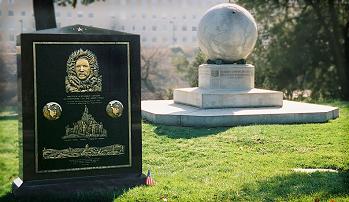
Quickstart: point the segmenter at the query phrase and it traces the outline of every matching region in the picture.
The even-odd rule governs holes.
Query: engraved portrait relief
[[[108,115],[112,118],[117,118],[121,116],[123,112],[123,106],[121,102],[116,100],[113,100],[109,102],[106,108],[106,111]]]
[[[43,114],[46,119],[51,120],[56,120],[60,118],[62,112],[62,108],[58,103],[54,102],[48,102],[43,108]]]
[[[87,49],[85,50],[80,49],[73,52],[69,57],[67,63],[67,70],[66,68],[67,75],[65,79],[66,91],[67,93],[76,92],[101,92],[102,88],[102,77],[99,73],[99,68],[97,58],[93,52]]]

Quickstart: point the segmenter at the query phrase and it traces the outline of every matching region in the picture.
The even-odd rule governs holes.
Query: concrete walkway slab
[[[209,109],[200,108],[174,103],[173,100],[148,100],[146,101],[142,101],[142,117],[150,122],[158,124],[182,126],[207,127],[230,126],[256,124],[279,124],[302,123],[315,123],[326,122],[329,120],[339,117],[339,109],[335,107],[297,102],[284,100],[282,107],[270,107],[248,108],[231,108]]]

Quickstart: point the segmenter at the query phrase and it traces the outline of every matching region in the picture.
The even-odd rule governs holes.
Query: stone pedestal
[[[228,64],[220,65],[208,64],[204,64],[199,66],[199,88],[208,89],[218,89],[241,90],[248,90],[254,88],[254,66],[249,64]]]
[[[283,95],[281,92],[254,88],[249,90],[232,90],[218,89],[188,88],[181,88],[174,91],[174,99],[175,103],[184,104],[193,106],[201,108],[218,108],[241,107],[263,107],[274,106],[281,107],[283,103]]]
[[[204,64],[199,66],[199,88],[183,88],[174,90],[174,102],[176,103],[189,105],[201,108],[218,108],[241,107],[268,107],[272,106],[281,107],[283,103],[283,93],[281,92],[254,88],[254,66],[249,64],[225,64],[221,65],[209,64]]]

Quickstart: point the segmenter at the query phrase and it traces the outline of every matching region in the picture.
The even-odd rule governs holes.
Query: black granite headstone
[[[13,193],[18,196],[32,194],[39,189],[41,193],[78,192],[99,188],[106,189],[114,189],[120,186],[131,186],[143,184],[145,177],[142,173],[141,116],[140,111],[140,39],[139,35],[130,34],[80,25],[76,25],[57,29],[51,29],[39,31],[32,33],[20,34],[20,49],[18,74],[19,78],[20,148],[20,177],[13,182]]]

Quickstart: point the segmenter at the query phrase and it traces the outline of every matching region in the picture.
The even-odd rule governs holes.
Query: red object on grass
[[[148,173],[146,179],[146,184],[147,186],[151,186],[155,185],[155,181],[154,180],[151,176],[150,170],[148,170]]]

